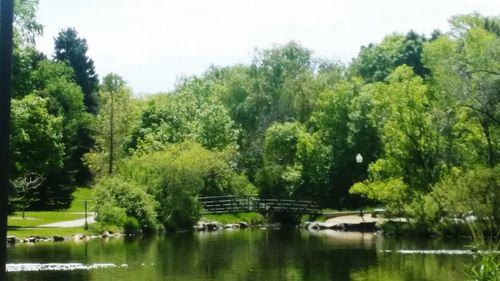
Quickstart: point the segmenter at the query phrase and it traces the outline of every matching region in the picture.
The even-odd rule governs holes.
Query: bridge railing
[[[213,196],[211,197],[201,197],[199,200],[203,207],[202,214],[234,213],[249,212],[273,213],[277,212],[303,214],[318,214],[321,212],[317,203],[311,200],[286,199],[260,198],[253,196]]]

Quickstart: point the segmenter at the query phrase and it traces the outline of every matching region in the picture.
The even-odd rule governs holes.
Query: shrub
[[[99,211],[97,213],[96,220],[104,225],[108,225],[122,227],[127,217],[125,209],[114,206],[111,203],[107,202],[109,203],[105,203],[99,207]]]
[[[121,177],[148,187],[148,193],[154,196],[158,203],[157,207],[158,221],[168,230],[191,229],[199,218],[200,205],[198,201],[199,196],[231,194],[255,194],[255,189],[244,176],[237,173],[233,170],[233,162],[234,154],[233,150],[221,151],[211,151],[196,143],[190,142],[169,145],[162,151],[150,152],[146,154],[134,156],[120,166],[118,172]]]
[[[129,234],[133,234],[137,233],[141,231],[141,226],[139,222],[136,218],[131,217],[127,217],[123,223],[124,233]]]
[[[455,218],[472,218],[470,226],[474,235],[481,235],[485,234],[493,237],[497,239],[500,232],[500,164],[495,167],[477,167],[468,171],[453,171],[437,184],[433,188],[431,195],[438,203],[448,217]]]
[[[96,204],[95,210],[99,217],[102,212],[107,213],[105,206],[110,206],[123,209],[125,216],[122,220],[115,225],[123,226],[127,217],[135,218],[140,223],[140,228],[146,231],[153,231],[157,229],[158,225],[156,209],[158,205],[152,196],[146,193],[143,188],[131,181],[118,177],[105,179],[98,183],[94,193],[94,197]]]

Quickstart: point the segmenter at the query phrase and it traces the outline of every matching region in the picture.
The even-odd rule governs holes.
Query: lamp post
[[[357,166],[363,162],[363,158],[361,154],[359,153],[355,156],[355,160],[358,165]],[[362,220],[363,222],[364,220],[364,214],[362,209],[361,209],[359,214]],[[358,168],[357,170],[359,170]]]
[[[363,162],[363,158],[361,154],[359,152],[355,157],[356,162],[359,164],[361,164]]]
[[[88,228],[87,212],[88,208],[88,202],[86,199],[84,202],[85,217],[85,221],[84,228],[86,231]]]

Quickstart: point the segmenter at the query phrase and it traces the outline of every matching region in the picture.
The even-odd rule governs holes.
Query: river
[[[54,243],[24,244],[8,247],[8,280],[57,281],[119,280],[123,281],[188,280],[263,280],[340,280],[387,281],[408,280],[422,281],[429,280],[450,281],[465,280],[465,265],[472,262],[472,257],[465,247],[466,241],[432,239],[421,240],[384,237],[380,235],[329,231],[310,232],[291,229],[287,230],[240,230],[203,233],[173,233],[145,238],[101,239],[78,242],[69,241]]]

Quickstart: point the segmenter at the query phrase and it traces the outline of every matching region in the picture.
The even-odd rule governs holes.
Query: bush
[[[154,196],[158,203],[157,207],[158,219],[167,230],[191,229],[200,217],[199,213],[200,207],[198,196],[237,194],[246,195],[255,193],[255,188],[249,182],[245,176],[237,173],[232,169],[235,165],[233,162],[234,154],[233,150],[221,151],[210,151],[196,143],[190,142],[169,145],[162,151],[152,152],[142,155],[137,155],[131,158],[120,166],[118,172],[121,177],[148,187],[148,193]]]
[[[104,225],[106,225],[122,227],[127,217],[125,209],[114,206],[110,203],[105,203],[99,207],[99,211],[97,212],[96,221],[101,223]]]
[[[155,231],[158,227],[158,223],[156,209],[158,204],[151,195],[147,194],[141,187],[132,181],[117,177],[105,179],[98,183],[94,193],[94,198],[96,203],[95,210],[98,216],[107,215],[108,210],[106,209],[114,210],[112,207],[123,209],[124,216],[122,216],[120,221],[115,221],[117,226],[123,226],[127,218],[128,217],[135,218],[138,222],[142,230],[147,231]]]
[[[485,234],[497,239],[500,232],[500,164],[495,167],[477,167],[465,172],[457,170],[453,171],[437,184],[433,188],[431,195],[445,212],[445,215],[451,218],[465,218],[469,216],[474,218],[473,223],[469,224],[474,235],[481,235]]]
[[[141,226],[138,220],[132,217],[127,217],[124,222],[123,227],[124,229],[124,233],[129,234],[135,234],[141,231]]]
[[[483,253],[479,254],[474,257],[475,263],[469,269],[468,276],[470,280],[479,281],[496,281],[500,280],[500,254],[493,252]]]

